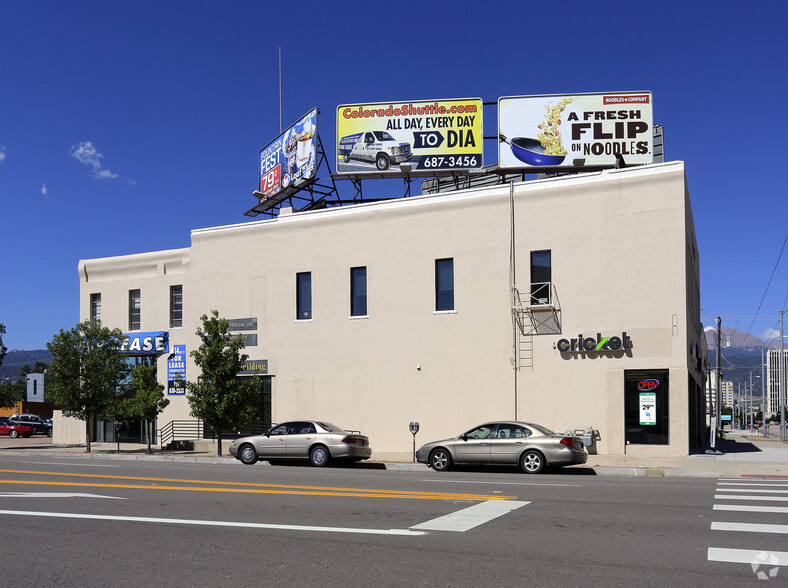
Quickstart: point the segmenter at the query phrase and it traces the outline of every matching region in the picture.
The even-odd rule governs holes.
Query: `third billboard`
[[[616,92],[593,94],[554,95],[503,97],[499,99],[498,115],[499,145],[499,167],[529,167],[570,166],[580,159],[586,165],[606,165],[615,163],[619,154],[627,164],[647,164],[653,161],[653,134],[652,94],[645,92]]]

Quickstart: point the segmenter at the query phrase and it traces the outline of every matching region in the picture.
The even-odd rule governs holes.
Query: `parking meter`
[[[413,437],[413,462],[415,463],[416,459],[415,452],[416,452],[415,447],[415,437],[419,430],[419,422],[409,422],[409,429]]]

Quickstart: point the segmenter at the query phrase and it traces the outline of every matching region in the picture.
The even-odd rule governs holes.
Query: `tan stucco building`
[[[411,451],[410,421],[421,423],[416,444],[458,434],[488,419],[517,418],[560,431],[591,427],[598,432],[595,451],[613,454],[685,454],[703,443],[705,407],[703,363],[705,344],[699,317],[699,261],[684,165],[675,162],[288,214],[272,219],[192,231],[190,248],[80,261],[80,320],[99,315],[104,325],[123,329],[141,351],[145,343],[134,335],[154,333],[169,340],[154,355],[161,383],[168,385],[168,359],[176,346],[186,346],[185,377],[193,382],[199,375],[188,353],[198,345],[199,317],[215,309],[247,338],[246,354],[265,373],[259,417],[276,422],[296,418],[320,418],[369,435],[374,451]],[[157,425],[190,418],[186,396],[173,394]],[[63,425],[58,441],[79,441],[80,428]]]

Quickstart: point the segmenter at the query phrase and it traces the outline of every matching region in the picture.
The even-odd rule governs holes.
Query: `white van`
[[[393,136],[384,131],[368,131],[354,134],[341,138],[339,145],[339,155],[343,157],[344,163],[349,163],[351,159],[355,159],[375,163],[377,169],[382,171],[389,169],[392,163],[400,163],[408,161],[412,158],[411,143],[397,141]]]

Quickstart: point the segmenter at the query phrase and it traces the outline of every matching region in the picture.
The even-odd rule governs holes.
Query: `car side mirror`
[[[467,434],[463,434],[461,437],[461,438],[463,441],[467,441],[468,437],[468,435]]]

